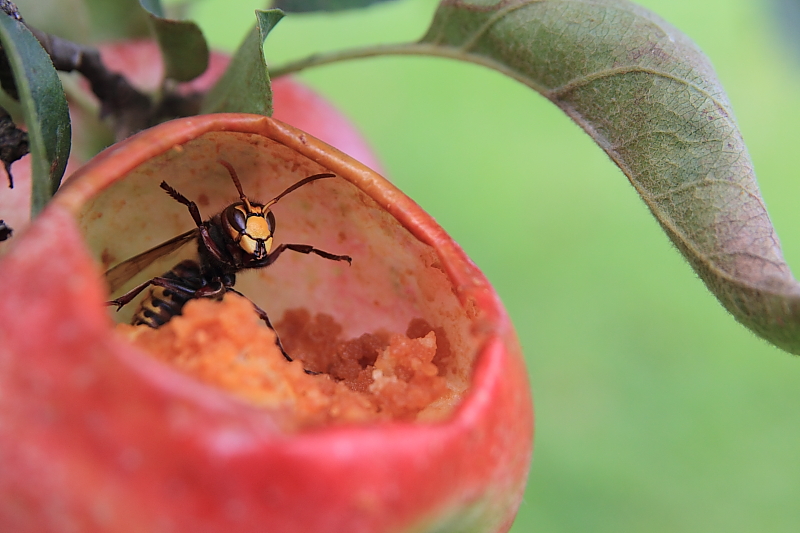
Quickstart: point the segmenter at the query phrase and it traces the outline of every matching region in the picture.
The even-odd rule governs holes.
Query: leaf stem
[[[464,54],[455,48],[448,48],[426,43],[410,42],[412,43],[399,43],[380,45],[373,45],[365,47],[315,54],[300,60],[290,62],[275,68],[270,68],[270,77],[275,78],[301,71],[307,68],[325,65],[341,61],[381,56],[400,55],[414,55],[446,57],[465,60]]]
[[[304,70],[304,69],[348,60],[393,55],[406,55],[438,57],[468,62],[493,69],[524,84],[551,100],[553,96],[550,90],[533,79],[490,57],[469,52],[462,47],[449,46],[436,43],[417,42],[380,45],[374,45],[366,47],[317,54],[270,69],[269,73],[271,78],[276,78]]]

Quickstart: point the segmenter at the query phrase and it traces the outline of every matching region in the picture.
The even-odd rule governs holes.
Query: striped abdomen
[[[152,287],[132,317],[131,324],[136,325],[146,325],[152,328],[158,328],[167,322],[173,317],[181,314],[184,305],[195,296],[196,291],[206,285],[199,264],[193,260],[184,260],[160,277],[172,281],[170,289],[159,286]]]

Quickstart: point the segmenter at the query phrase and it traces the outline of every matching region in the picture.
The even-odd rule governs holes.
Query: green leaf
[[[649,11],[624,0],[518,0],[502,1],[443,1],[420,45],[431,53],[475,62],[495,69],[531,87],[556,104],[594,138],[630,180],[670,238],[720,301],[740,322],[765,339],[793,353],[800,354],[800,287],[786,264],[758,188],[752,166],[729,103],[707,58],[685,35]]]
[[[263,50],[263,44],[268,34],[284,16],[282,11],[274,9],[265,11],[256,11],[257,25],[246,37],[233,57],[227,69],[219,81],[207,94],[200,113],[234,112],[251,113],[272,116],[272,95],[269,76]]]
[[[297,12],[338,11],[366,7],[373,4],[385,2],[390,0],[276,0],[273,6],[286,12]]]
[[[36,39],[23,24],[4,14],[0,14],[0,42],[11,66],[20,100],[25,122],[28,129],[32,172],[32,215],[36,215],[57,190],[64,172],[69,154],[71,129],[68,107],[60,81],[49,57]]]
[[[139,0],[141,7],[148,12],[150,24],[157,40],[164,60],[166,77],[181,82],[189,81],[201,75],[208,68],[209,52],[207,43],[200,28],[192,22],[175,20],[164,18],[164,12],[159,0]]]
[[[139,0],[139,5],[143,8],[149,13],[154,16],[161,18],[165,18],[164,10],[161,4],[160,0]]]

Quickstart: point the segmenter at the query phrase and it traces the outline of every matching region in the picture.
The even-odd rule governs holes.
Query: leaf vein
[[[756,201],[760,207],[766,210],[763,200],[758,193],[751,191],[740,183],[723,179],[713,178],[703,178],[699,180],[686,183],[676,187],[671,188],[665,192],[656,194],[647,193],[648,197],[655,201],[662,200],[681,192],[696,188],[707,187],[715,185],[725,185],[740,190],[752,199]]]
[[[549,89],[545,95],[552,100],[560,100],[566,95],[597,80],[629,74],[637,74],[639,73],[648,74],[665,79],[676,82],[694,90],[705,97],[712,102],[723,115],[728,119],[729,113],[725,105],[714,96],[704,89],[699,86],[684,79],[659,70],[637,66],[626,66],[602,70],[576,78],[559,87]]]
[[[760,254],[744,251],[730,251],[728,252],[719,252],[706,254],[705,257],[711,259],[721,259],[733,257],[743,257],[762,261],[769,264],[782,271],[785,270],[785,263],[783,262],[770,259]]]
[[[472,49],[480,38],[488,32],[491,27],[508,14],[515,11],[533,4],[545,3],[549,0],[526,0],[516,4],[509,5],[492,14],[473,35],[460,45],[459,49],[465,53]]]
[[[698,145],[710,143],[718,143],[723,141],[723,138],[713,138],[691,139],[689,135],[679,135],[676,131],[662,130],[649,130],[639,134],[623,139],[611,145],[611,149],[618,150],[624,148],[640,140],[656,135],[661,134],[673,137],[681,143],[689,145]],[[691,133],[694,134],[699,134],[700,128]]]

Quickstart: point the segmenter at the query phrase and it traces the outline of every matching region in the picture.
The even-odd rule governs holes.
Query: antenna
[[[307,177],[299,181],[268,202],[265,206],[265,208],[268,208],[279,200],[286,195],[304,185],[313,181],[321,179],[328,178],[336,177],[335,174],[327,173],[321,173],[323,174],[318,174]]]
[[[232,165],[225,160],[219,159],[218,162],[222,165],[228,170],[229,174],[235,185],[242,201],[245,205],[248,212],[252,212],[252,207],[246,195],[244,193],[240,181],[236,172]]]

